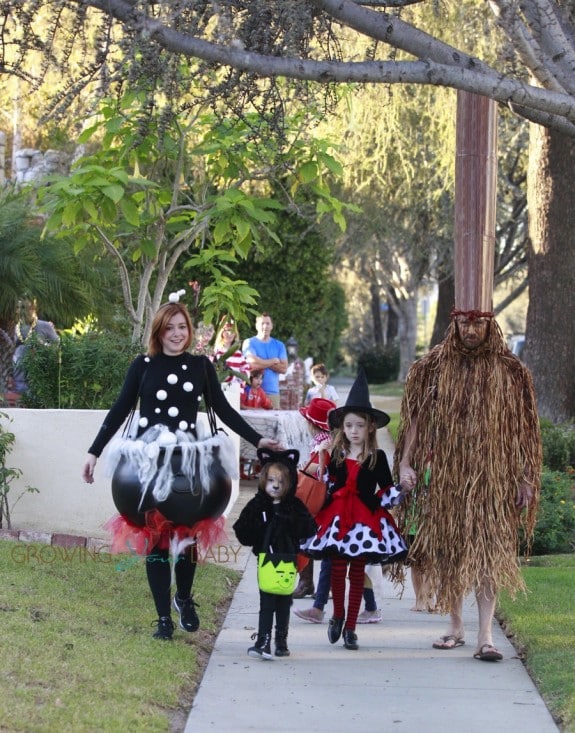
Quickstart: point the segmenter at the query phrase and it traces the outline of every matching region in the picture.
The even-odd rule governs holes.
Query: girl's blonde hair
[[[368,433],[362,450],[357,460],[362,464],[369,459],[367,467],[371,470],[375,467],[377,459],[376,453],[378,448],[377,437],[377,427],[375,419],[369,413],[350,411],[345,414],[353,414],[365,419],[368,427]],[[345,415],[341,422],[341,426],[337,428],[333,431],[333,454],[335,457],[336,466],[342,464],[349,452],[350,444],[344,433],[343,425],[345,420]]]
[[[188,329],[188,336],[182,350],[185,351],[190,347],[193,339],[193,325],[189,314],[185,306],[179,303],[166,303],[159,308],[153,319],[149,341],[148,352],[150,356],[154,356],[162,352],[162,348],[161,337],[167,328],[169,322],[175,315],[182,314],[186,321]]]
[[[223,338],[223,333],[226,326],[231,326],[234,335],[233,339],[232,344],[235,344],[239,342],[239,331],[234,321],[229,317],[224,317],[220,323],[220,326],[216,335],[214,343],[215,348],[218,349],[223,348],[224,341]]]

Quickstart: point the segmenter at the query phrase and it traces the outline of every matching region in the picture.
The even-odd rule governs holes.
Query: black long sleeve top
[[[107,415],[97,435],[88,452],[99,457],[104,448],[120,427],[139,398],[140,417],[138,427],[138,436],[151,426],[159,424],[167,426],[170,431],[180,430],[195,433],[199,403],[203,397],[226,426],[256,447],[262,437],[231,406],[223,393],[213,365],[206,356],[195,356],[186,352],[176,356],[169,356],[161,353],[152,357],[141,355],[135,358],[129,368],[119,396]]]

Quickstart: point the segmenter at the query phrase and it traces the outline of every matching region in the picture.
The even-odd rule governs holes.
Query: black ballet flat
[[[334,644],[340,639],[343,627],[344,622],[344,618],[336,618],[334,617],[330,619],[327,632],[330,643]]]
[[[351,650],[358,650],[359,648],[358,642],[358,638],[355,632],[346,628],[343,632],[343,636],[344,644],[345,648]]]

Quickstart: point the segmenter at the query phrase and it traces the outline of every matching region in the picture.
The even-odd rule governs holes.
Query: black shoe
[[[343,632],[343,636],[344,644],[345,648],[351,650],[358,650],[359,648],[358,642],[358,638],[355,632],[346,628]]]
[[[287,646],[287,632],[276,632],[275,639],[275,656],[280,657],[286,657],[290,656],[290,652]]]
[[[170,616],[161,617],[154,623],[157,624],[157,631],[153,634],[153,638],[164,640],[172,640],[173,632],[175,628],[174,624]]]
[[[251,638],[257,640],[254,646],[250,647],[247,652],[249,656],[257,657],[268,660],[272,660],[273,658],[270,645],[271,639],[271,634],[265,634],[263,635],[254,633]]]
[[[341,636],[344,620],[343,618],[338,618],[332,617],[329,622],[327,632],[330,643],[334,644],[338,641]]]
[[[201,624],[195,609],[196,604],[192,597],[183,600],[178,598],[177,593],[174,597],[173,602],[174,608],[179,612],[179,625],[182,630],[189,632],[196,632]]]

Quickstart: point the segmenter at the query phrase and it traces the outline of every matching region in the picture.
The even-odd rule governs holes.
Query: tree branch
[[[170,51],[251,72],[261,77],[281,76],[295,79],[316,81],[323,84],[337,82],[428,84],[459,89],[487,96],[508,106],[514,111],[532,121],[556,129],[564,134],[575,136],[575,102],[570,95],[544,89],[507,77],[480,61],[387,14],[363,8],[351,0],[314,0],[317,6],[341,22],[371,37],[402,49],[423,60],[410,62],[380,61],[354,62],[320,61],[298,58],[267,56],[231,46],[224,46],[173,30],[160,21],[146,16],[126,0],[84,0],[84,2],[109,14]]]

